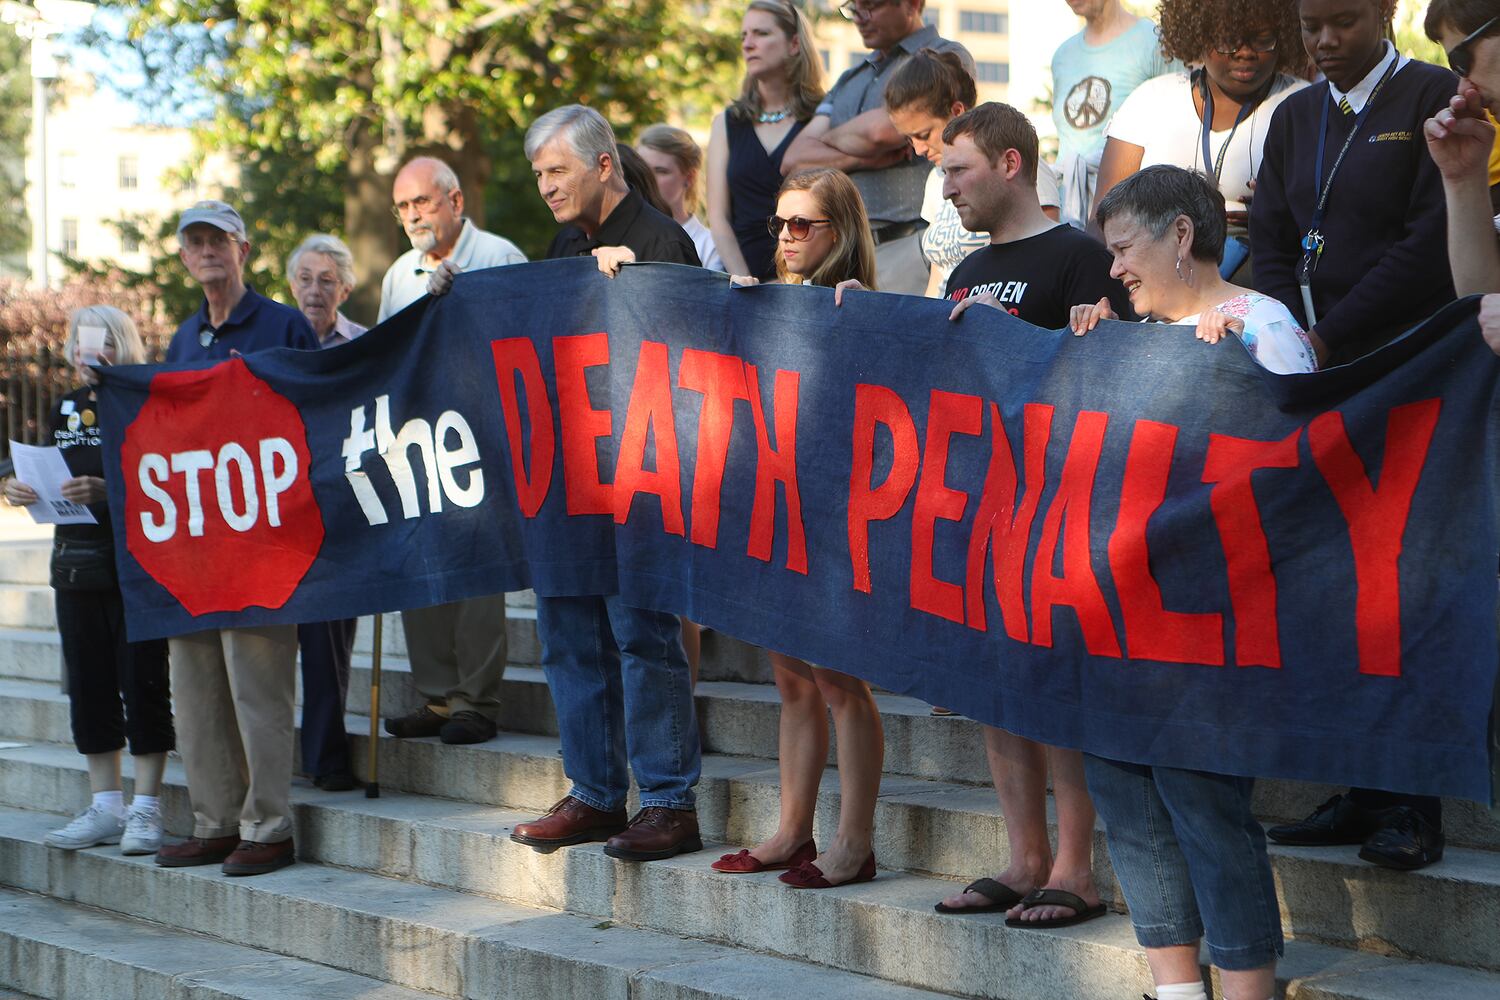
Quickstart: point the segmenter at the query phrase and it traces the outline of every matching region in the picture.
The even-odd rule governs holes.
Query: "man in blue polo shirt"
[[[165,845],[157,852],[156,863],[167,868],[219,864],[226,875],[256,875],[282,868],[294,861],[289,795],[292,771],[297,634],[295,624],[264,627],[208,630],[169,639],[171,684],[181,752],[194,816],[192,836],[184,842]],[[167,351],[168,362],[220,360],[277,347],[317,350],[319,341],[301,312],[267,299],[245,285],[242,273],[250,248],[242,218],[229,204],[204,200],[183,213],[178,228],[181,260],[193,279],[203,287],[205,301],[199,310],[180,325]]]

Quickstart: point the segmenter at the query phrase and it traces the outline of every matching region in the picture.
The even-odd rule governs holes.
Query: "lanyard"
[[[1270,86],[1274,86],[1274,78],[1264,91],[1241,105],[1233,125],[1216,158],[1212,157],[1210,141],[1214,114],[1212,90],[1205,71],[1200,70],[1203,106],[1201,136],[1203,164],[1206,171],[1211,161],[1213,177],[1217,185],[1220,179],[1227,152],[1240,125],[1255,112],[1269,94]]]
[[[1350,132],[1334,161],[1326,180],[1323,174],[1331,92],[1323,103],[1315,164],[1315,186],[1321,190],[1308,230],[1301,242],[1303,256],[1299,273],[1299,280],[1308,326],[1312,328],[1317,322],[1311,296],[1311,279],[1325,246],[1325,239],[1320,231],[1333,184],[1339,169],[1383,87],[1400,65],[1400,57],[1398,52],[1366,101],[1363,109],[1357,114]]]

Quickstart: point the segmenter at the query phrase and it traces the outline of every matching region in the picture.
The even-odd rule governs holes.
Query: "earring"
[[[1176,273],[1179,279],[1186,283],[1190,280],[1193,272],[1190,264],[1188,275],[1184,276],[1182,268],[1183,260],[1180,256],[1176,263]]]

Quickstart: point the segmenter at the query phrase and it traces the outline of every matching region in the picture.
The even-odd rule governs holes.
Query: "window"
[[[135,190],[139,188],[138,167],[138,158],[134,155],[121,155],[118,160],[118,182],[120,190]]]
[[[866,60],[866,52],[862,50],[855,50],[850,53],[849,58],[849,68],[857,67]]]
[[[79,167],[77,154],[69,152],[64,152],[59,155],[58,162],[58,184],[63,188],[76,188],[78,183],[78,171]]]
[[[998,62],[977,62],[976,66],[977,74],[976,78],[979,83],[1008,84],[1009,80],[1009,68],[1008,63]]]
[[[994,34],[1008,34],[1008,16],[1004,14],[964,10],[959,13],[959,29],[963,32]]]
[[[127,226],[121,230],[120,241],[122,253],[133,254],[139,252],[141,243],[139,232],[132,227]]]
[[[824,72],[830,71],[830,51],[824,47],[818,50]]]
[[[936,29],[939,25],[939,12],[931,10],[924,10],[923,18],[924,25]]]
[[[78,255],[78,221],[74,219],[62,219],[61,224],[61,241],[60,254],[75,259]]]

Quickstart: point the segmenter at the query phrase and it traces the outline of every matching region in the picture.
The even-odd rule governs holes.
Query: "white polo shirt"
[[[439,259],[429,259],[419,250],[412,248],[396,259],[384,276],[378,322],[382,322],[425,294],[429,276],[439,263]],[[448,257],[464,272],[492,267],[527,262],[526,257],[511,241],[479,229],[465,217],[460,235]]]

